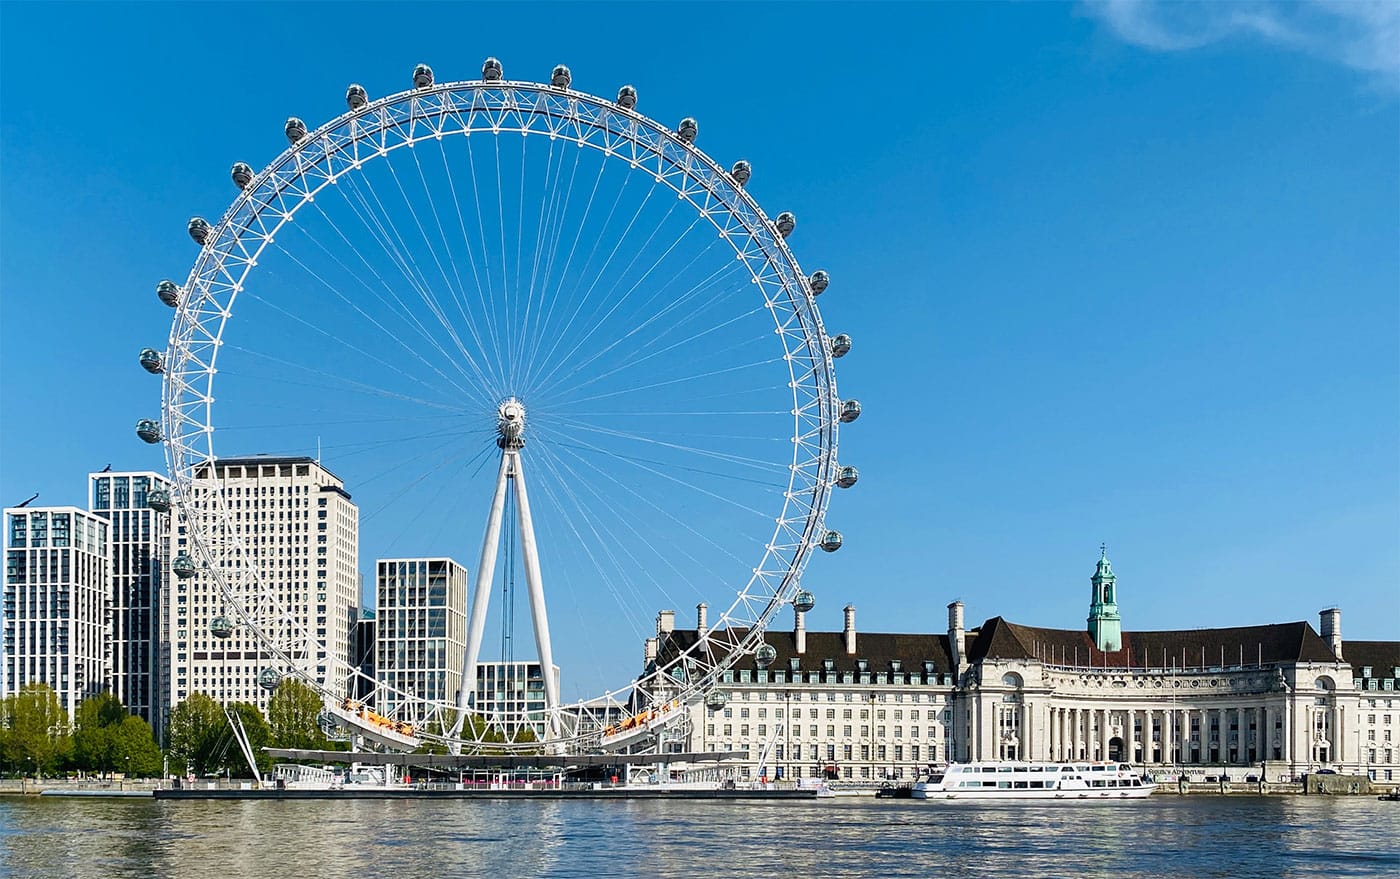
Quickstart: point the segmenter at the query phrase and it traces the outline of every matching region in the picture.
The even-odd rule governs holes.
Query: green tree
[[[217,771],[222,764],[220,745],[228,725],[221,706],[207,694],[195,692],[171,710],[167,731],[167,737],[172,764],[178,767],[184,767],[198,775],[206,775]]]
[[[115,769],[112,751],[114,731],[127,715],[119,699],[109,693],[104,692],[87,698],[79,705],[73,731],[73,764],[79,769],[90,772],[109,772]]]
[[[31,683],[23,686],[19,693],[6,699],[2,719],[6,728],[5,745],[7,760],[18,769],[40,775],[55,772],[72,751],[72,741],[68,731],[68,719],[56,694],[47,683]]]
[[[131,776],[146,777],[159,775],[162,771],[162,753],[155,741],[149,724],[142,718],[128,714],[115,727],[110,727],[112,760],[116,768]]]
[[[327,748],[328,741],[318,722],[318,718],[323,708],[322,698],[315,690],[295,678],[288,677],[283,679],[270,699],[267,718],[271,731],[271,741],[273,746],[281,748],[314,750]]]

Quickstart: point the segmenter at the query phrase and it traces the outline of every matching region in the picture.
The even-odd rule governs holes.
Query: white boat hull
[[[1103,762],[1067,763],[1023,762],[988,762],[949,765],[943,774],[934,773],[911,788],[911,798],[922,799],[994,801],[1003,800],[1049,800],[1104,801],[1148,798],[1158,787],[1127,764]]]
[[[983,791],[973,790],[921,790],[922,785],[914,785],[911,797],[915,799],[966,800],[994,801],[1003,800],[1076,800],[1093,801],[1127,799],[1145,799],[1155,791],[1156,786],[1152,785],[1141,788],[1070,790],[999,790],[991,789]]]

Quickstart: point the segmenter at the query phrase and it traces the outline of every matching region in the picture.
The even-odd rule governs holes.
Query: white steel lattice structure
[[[644,530],[651,525],[738,556],[658,501],[664,484],[700,504],[728,502],[770,523],[743,575],[710,587],[733,595],[705,637],[668,663],[623,686],[568,706],[551,693],[554,747],[617,747],[663,727],[710,692],[723,671],[762,643],[762,630],[783,605],[812,601],[798,586],[813,549],[839,549],[842,536],[824,523],[831,488],[854,485],[856,470],[836,463],[838,423],[856,420],[860,404],[837,395],[833,362],[851,349],[848,336],[828,337],[815,301],[829,283],[825,272],[805,275],[785,240],[796,222],[790,213],[770,219],[746,189],[748,163],[726,170],[694,145],[698,126],[689,118],[673,131],[636,111],[636,92],[627,86],[614,102],[571,89],[567,68],[557,68],[550,84],[504,80],[490,58],[480,80],[437,84],[426,66],[415,69],[413,89],[372,101],[358,85],[347,92],[349,111],[314,130],[290,118],[287,149],[259,172],[239,162],[232,171],[240,193],[217,223],[192,220],[189,231],[202,248],[183,286],[164,282],[157,292],[175,312],[166,351],[143,351],[142,366],[164,376],[162,421],[142,421],[137,434],[165,446],[176,509],[195,522],[188,505],[198,496],[227,524],[238,514],[223,494],[196,490],[211,461],[224,401],[216,406],[215,382],[227,383],[226,350],[249,354],[315,380],[406,401],[417,399],[337,372],[324,362],[301,367],[284,350],[271,355],[239,346],[232,318],[235,304],[270,308],[283,324],[339,340],[343,332],[258,292],[259,264],[281,259],[309,285],[328,288],[324,302],[376,327],[354,356],[454,387],[449,398],[425,401],[483,433],[501,452],[498,490],[531,454],[532,485],[544,466],[546,506],[576,510],[565,531],[623,605],[642,581],[682,580],[695,557],[682,550],[665,558]],[[465,726],[455,699],[416,706],[417,726],[370,725],[332,697],[325,675],[307,674],[306,659],[322,636],[308,629],[268,642],[268,683],[293,673],[322,690],[334,714],[386,745],[409,747],[429,738],[471,748],[491,727],[490,717]],[[287,630],[287,617],[235,527],[194,529],[184,566],[218,577],[233,623],[259,633]],[[752,413],[678,411],[675,406],[775,391],[783,398],[785,420],[787,435],[747,436],[728,449],[721,434],[686,440],[681,416],[744,416]],[[331,213],[324,205],[338,198],[386,256],[372,263],[338,225],[297,256],[285,241]],[[549,667],[538,559],[530,572],[535,530],[521,494],[520,536],[535,612],[537,646]],[[531,448],[521,451],[493,422],[516,397],[531,408]],[[756,472],[775,505],[762,511],[704,483],[711,476],[736,486]],[[423,234],[417,257],[372,180],[409,206],[404,225]],[[620,702],[634,715],[623,730],[591,716],[588,705]],[[618,237],[604,263],[597,240],[580,270],[571,271],[585,230],[604,241]],[[474,574],[481,612],[496,569],[494,550]],[[665,191],[671,206],[641,241],[653,195]],[[608,503],[603,490],[649,516],[587,513]],[[364,289],[348,294],[325,278],[339,269],[354,273]],[[623,174],[605,221],[599,192],[615,173]],[[779,459],[757,457],[758,439],[791,445]],[[686,324],[709,303],[739,301],[744,305]],[[696,357],[699,370],[672,378],[662,365]],[[625,229],[629,187],[650,187]],[[544,149],[541,196],[526,196],[527,185]],[[515,154],[519,153],[519,208],[511,205]],[[634,407],[601,413],[578,411],[583,404]],[[538,209],[538,234],[529,241],[526,214]],[[592,281],[575,305],[564,286],[575,277],[575,291]],[[663,249],[657,231],[675,227],[676,241]],[[625,373],[635,384],[608,391],[608,382]],[[388,330],[392,318],[408,327],[406,341]],[[727,353],[760,359],[723,366]],[[590,190],[579,168],[599,168]],[[599,298],[593,290],[610,277],[614,288]],[[359,672],[345,661],[337,670],[346,680]],[[754,319],[767,322],[762,339],[751,333]],[[312,256],[329,260],[325,271],[311,267]],[[445,174],[433,177],[439,151]]]

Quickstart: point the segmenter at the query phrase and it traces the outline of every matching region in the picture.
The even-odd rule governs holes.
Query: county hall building
[[[898,634],[857,632],[854,607],[848,606],[840,632],[809,632],[799,611],[790,630],[764,633],[778,657],[765,668],[748,655],[722,677],[725,707],[693,706],[672,748],[686,751],[748,751],[738,773],[749,778],[827,777],[848,780],[911,779],[927,765],[982,760],[1124,760],[1151,768],[1278,780],[1321,768],[1368,775],[1380,782],[1400,781],[1400,641],[1343,641],[1339,609],[1322,610],[1317,629],[1305,621],[1239,627],[1164,631],[1124,631],[1119,617],[1115,576],[1105,554],[1095,568],[1087,627],[1071,630],[1026,626],[996,616],[968,629],[960,601],[949,605],[947,632]],[[695,642],[697,629],[675,629],[673,612],[663,611],[646,649],[647,665],[664,664]],[[696,623],[704,627],[703,605]]]

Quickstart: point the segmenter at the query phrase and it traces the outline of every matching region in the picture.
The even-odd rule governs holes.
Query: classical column
[[[1348,755],[1348,751],[1344,746],[1346,739],[1346,731],[1344,719],[1345,713],[1341,705],[1337,703],[1332,710],[1333,727],[1331,737],[1332,743],[1333,763],[1342,764]]]
[[[1136,738],[1135,723],[1137,710],[1129,708],[1125,713],[1126,718],[1124,739],[1125,743],[1125,762],[1132,763],[1136,763]]]
[[[1100,747],[1098,758],[1100,761],[1109,759],[1109,744],[1111,732],[1111,713],[1109,709],[1102,709],[1099,711],[1100,729],[1099,733]]]
[[[1266,704],[1259,707],[1260,721],[1257,754],[1257,760],[1261,763],[1272,758],[1273,723],[1270,709]]]

